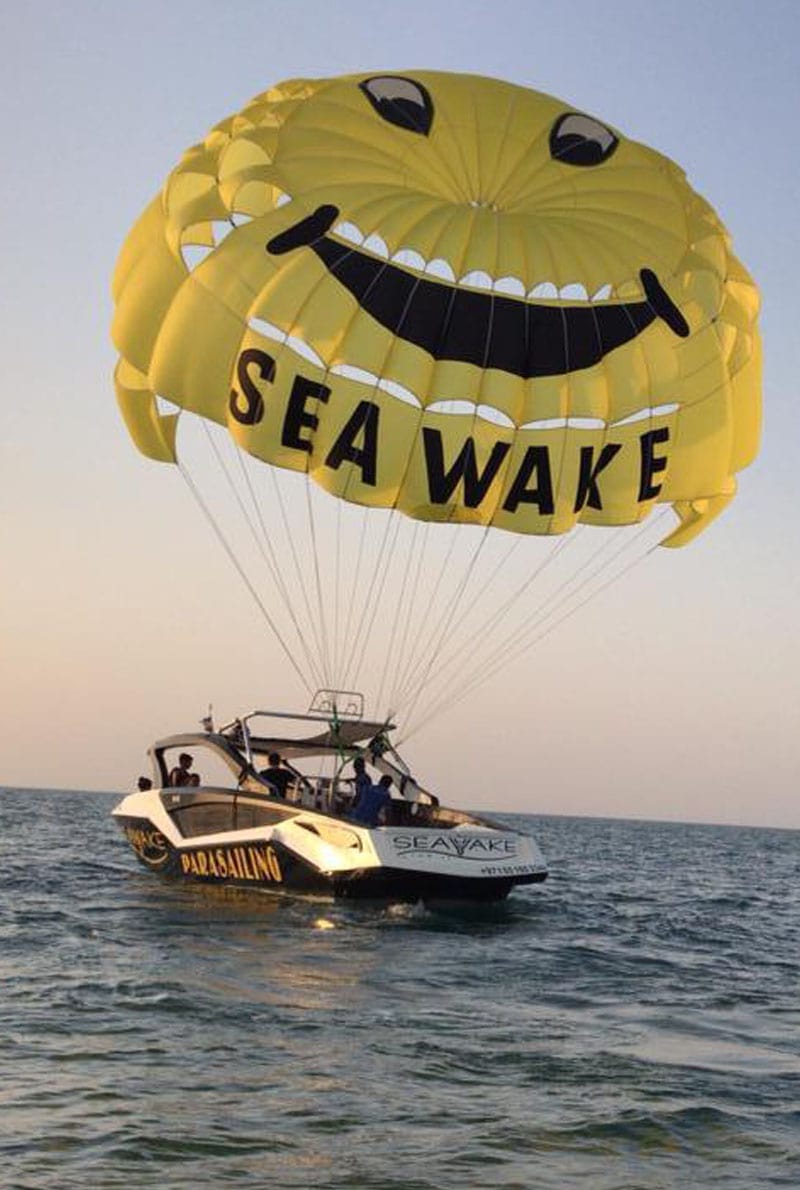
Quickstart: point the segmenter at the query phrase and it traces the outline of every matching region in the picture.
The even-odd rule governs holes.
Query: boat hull
[[[516,884],[537,883],[546,879],[546,868],[497,875],[452,873],[436,869],[448,861],[427,858],[427,870],[383,862],[337,868],[322,865],[312,857],[300,855],[272,832],[266,837],[247,836],[203,841],[174,841],[150,819],[121,813],[119,807],[115,814],[125,836],[142,865],[166,877],[200,883],[323,895],[352,900],[377,900],[411,903],[422,901],[498,902],[504,900]]]

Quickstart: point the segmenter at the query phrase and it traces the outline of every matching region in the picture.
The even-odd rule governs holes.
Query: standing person
[[[392,785],[392,777],[385,773],[380,779],[377,785],[370,785],[368,790],[359,795],[354,803],[351,813],[352,820],[367,826],[377,826],[391,804],[391,798],[390,789]]]
[[[353,783],[354,789],[354,794],[351,806],[355,807],[362,795],[368,792],[372,785],[371,780],[365,769],[365,762],[363,757],[359,756],[354,759],[353,766],[355,775]]]
[[[179,764],[170,771],[168,783],[170,787],[178,787],[189,786],[195,784],[199,784],[199,775],[190,773],[191,768],[193,764],[193,758],[190,754],[182,753],[179,757]]]
[[[260,772],[260,776],[272,786],[275,796],[285,799],[287,795],[287,790],[294,778],[294,774],[289,770],[283,767],[280,755],[274,751],[268,755],[269,766]]]

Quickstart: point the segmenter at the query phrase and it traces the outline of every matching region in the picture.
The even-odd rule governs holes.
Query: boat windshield
[[[237,757],[229,756],[209,741],[199,738],[160,749],[164,780],[158,783],[185,787],[200,786],[227,789],[236,788],[242,766]]]

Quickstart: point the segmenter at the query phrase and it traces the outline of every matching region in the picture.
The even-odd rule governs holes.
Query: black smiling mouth
[[[642,269],[639,275],[646,299],[627,303],[605,303],[585,307],[544,305],[500,294],[470,291],[442,281],[422,277],[326,236],[340,215],[337,206],[324,205],[269,241],[265,249],[274,256],[309,246],[341,284],[354,296],[362,308],[390,332],[428,352],[436,361],[456,361],[502,370],[524,379],[563,375],[593,366],[613,350],[631,341],[659,317],[679,338],[689,335],[689,326],[651,269]]]

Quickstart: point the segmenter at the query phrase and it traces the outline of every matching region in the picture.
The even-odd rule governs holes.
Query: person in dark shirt
[[[353,765],[355,776],[353,782],[354,789],[353,806],[359,801],[360,796],[368,791],[372,787],[372,782],[366,771],[364,758],[359,756],[354,759]]]
[[[199,774],[192,774],[190,771],[193,764],[193,758],[190,754],[184,753],[179,755],[179,765],[172,769],[169,774],[169,785],[172,787],[181,787],[193,785],[199,785]]]
[[[392,785],[392,778],[387,774],[381,777],[377,785],[371,785],[356,797],[351,813],[352,820],[367,826],[377,826],[391,803],[390,789]]]
[[[261,771],[260,776],[271,785],[276,796],[285,799],[287,795],[287,790],[294,778],[293,772],[281,766],[281,758],[279,754],[274,752],[268,755],[269,767]]]

